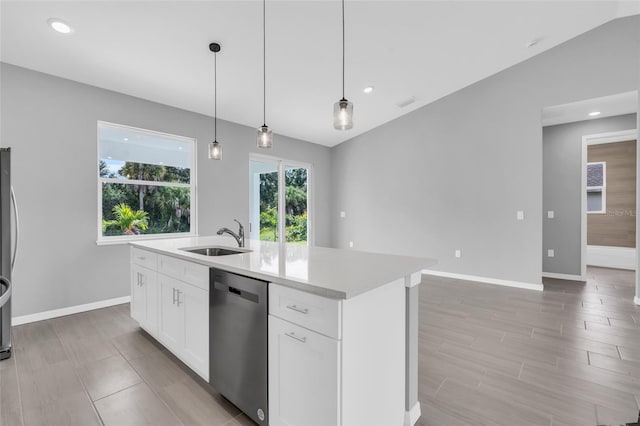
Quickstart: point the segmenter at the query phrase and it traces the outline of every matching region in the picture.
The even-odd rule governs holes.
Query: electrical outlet
[[[554,249],[548,249],[547,252],[547,256],[550,257],[554,257],[555,253],[554,254]]]
[[[524,220],[524,211],[517,211],[517,220],[521,221]]]
[[[549,210],[547,213],[548,220],[549,219],[553,219],[554,217],[554,212],[553,210]]]
[[[344,218],[346,217],[346,213],[345,211],[341,211],[340,214],[340,218]]]
[[[455,251],[455,257],[457,258],[461,258],[461,250],[457,249]]]
[[[353,241],[349,241],[349,247],[352,248],[354,247],[354,243]]]

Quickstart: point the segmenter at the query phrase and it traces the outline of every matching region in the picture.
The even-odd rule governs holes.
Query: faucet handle
[[[242,228],[243,228],[243,226],[240,221],[236,220],[238,219],[233,219],[237,224],[238,222],[239,227]]]

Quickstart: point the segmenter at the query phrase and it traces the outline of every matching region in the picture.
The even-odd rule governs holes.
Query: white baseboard
[[[420,417],[421,415],[421,410],[420,403],[416,402],[413,407],[409,411],[405,411],[404,424],[404,426],[414,426]]]
[[[578,275],[564,274],[556,273],[542,272],[542,277],[548,278],[559,279],[577,281],[581,281],[586,282],[587,279],[586,276]]]
[[[635,304],[640,306],[640,298],[638,297],[634,297],[634,302]]]
[[[543,285],[541,284],[523,282],[507,280],[485,277],[453,273],[423,269],[422,272],[424,274],[437,276],[458,279],[478,282],[504,286],[539,291],[543,291]]]
[[[636,270],[637,260],[636,248],[601,246],[588,245],[587,248],[586,261],[587,265],[613,268],[631,270]]]
[[[12,319],[12,325],[15,326],[33,322],[45,320],[74,314],[93,310],[112,306],[130,302],[131,297],[129,296],[111,299],[80,305],[74,306],[27,315],[14,317]]]

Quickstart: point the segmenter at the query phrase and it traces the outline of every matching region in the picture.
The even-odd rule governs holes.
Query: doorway
[[[637,129],[582,136],[582,214],[581,218],[582,274],[586,275],[586,265],[622,269],[635,270],[637,265],[636,242],[636,225]]]
[[[312,211],[311,207],[312,203],[312,168],[310,164],[254,154],[250,158],[250,187],[249,191],[250,199],[250,238],[256,240],[307,245],[312,245],[313,241]]]

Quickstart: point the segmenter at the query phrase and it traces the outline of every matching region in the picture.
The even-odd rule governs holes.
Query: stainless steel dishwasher
[[[211,268],[210,273],[210,383],[220,393],[256,422],[260,424],[268,425],[268,342],[267,327],[268,321],[267,282]]]

